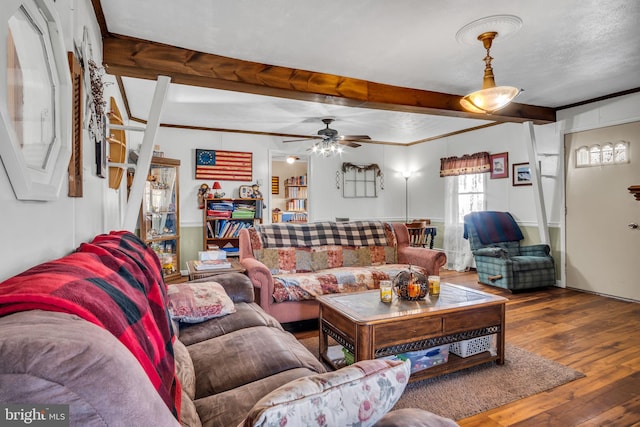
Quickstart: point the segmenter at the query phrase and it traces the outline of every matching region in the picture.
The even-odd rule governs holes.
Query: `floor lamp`
[[[411,171],[406,171],[402,173],[405,180],[405,224],[408,223],[408,179],[409,179],[411,175]]]

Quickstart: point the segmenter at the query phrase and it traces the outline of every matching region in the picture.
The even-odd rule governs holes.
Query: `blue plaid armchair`
[[[475,261],[480,283],[501,287],[512,291],[550,286],[555,284],[555,270],[554,261],[550,254],[550,247],[546,244],[540,244],[528,246],[521,246],[520,242],[524,237],[519,227],[509,212],[482,211],[469,213],[464,218],[464,237],[469,240],[470,245]]]

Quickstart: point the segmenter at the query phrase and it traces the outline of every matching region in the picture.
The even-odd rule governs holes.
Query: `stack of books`
[[[194,261],[195,269],[198,271],[202,271],[222,269],[231,269],[231,263],[225,259],[219,259],[217,260]]]
[[[227,218],[231,217],[232,212],[234,209],[233,203],[229,202],[213,202],[208,205],[207,216],[214,217],[223,218]]]
[[[234,218],[253,219],[255,215],[256,208],[254,204],[236,203],[233,211],[231,216]]]
[[[197,258],[201,261],[211,260],[226,259],[226,252],[221,250],[216,246],[214,251],[211,247],[208,251],[198,251],[199,257]]]

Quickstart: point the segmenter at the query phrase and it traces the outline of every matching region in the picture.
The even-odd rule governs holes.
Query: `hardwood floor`
[[[509,299],[506,314],[506,342],[513,344],[573,368],[585,374],[584,378],[477,415],[457,421],[461,427],[524,426],[625,426],[640,426],[640,304],[555,287],[544,290],[513,294],[499,288],[478,284],[476,273],[461,273],[441,270],[442,280],[501,295]],[[314,336],[315,331],[295,332],[298,337]]]

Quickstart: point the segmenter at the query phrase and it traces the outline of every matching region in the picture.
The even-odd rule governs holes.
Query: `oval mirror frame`
[[[51,0],[3,0],[3,9],[0,13],[0,84],[5,95],[0,101],[0,155],[17,200],[54,200],[58,198],[68,167],[71,150],[71,79],[59,16]],[[29,92],[46,90],[41,81],[29,87],[29,76],[49,75],[51,99],[46,102],[35,102]],[[38,33],[42,45],[34,49],[25,49],[26,40],[13,40],[31,28],[34,32],[28,36],[32,44],[35,38]],[[40,136],[40,141],[34,144],[39,157],[37,161],[31,157],[27,158],[27,151],[32,148],[22,138]],[[21,66],[37,66],[45,68],[35,71],[20,70]],[[53,111],[43,111],[43,105],[50,106]],[[34,59],[26,55],[40,55]]]

